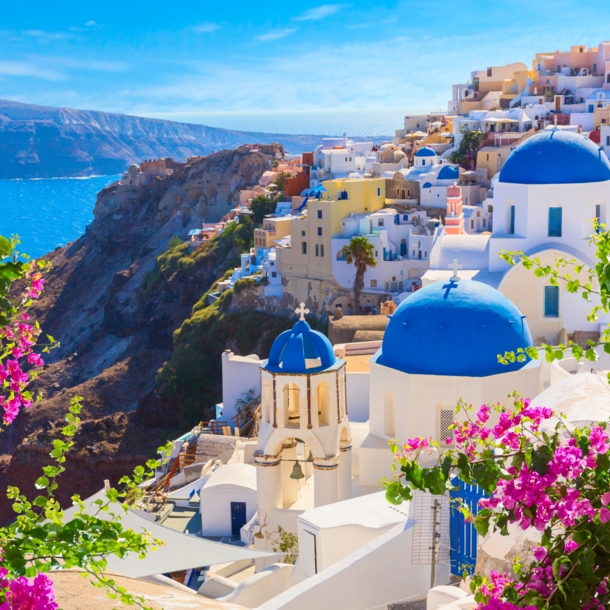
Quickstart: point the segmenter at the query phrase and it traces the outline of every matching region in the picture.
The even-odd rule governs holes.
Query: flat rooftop
[[[349,373],[361,372],[366,373],[370,372],[370,360],[373,354],[369,354],[365,355],[355,355],[345,356],[344,360],[346,361],[346,371]]]

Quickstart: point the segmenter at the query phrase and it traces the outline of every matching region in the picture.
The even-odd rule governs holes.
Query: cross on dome
[[[305,303],[301,302],[299,308],[295,309],[295,314],[296,312],[299,316],[299,320],[304,321],[305,319],[305,315],[311,312],[310,311],[310,310],[305,307]]]
[[[463,265],[459,265],[458,263],[458,259],[453,259],[453,260],[452,264],[448,265],[449,269],[453,270],[453,274],[451,278],[453,280],[458,280],[459,278],[457,274],[457,273],[459,269],[463,269]]]

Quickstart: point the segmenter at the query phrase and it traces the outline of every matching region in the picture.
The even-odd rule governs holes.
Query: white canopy
[[[107,570],[134,578],[138,578],[242,560],[249,560],[264,557],[270,557],[275,554],[252,550],[242,547],[210,541],[196,536],[181,533],[150,521],[131,510],[125,512],[121,504],[112,504],[109,511],[119,516],[119,520],[123,528],[132,530],[137,533],[149,532],[153,538],[165,540],[165,545],[149,552],[145,558],[140,560],[136,553],[129,553],[122,559],[112,555],[108,559]],[[95,514],[101,519],[110,519],[108,512],[97,513],[97,505],[92,504],[98,499],[107,500],[103,490],[84,501],[87,514]],[[65,511],[65,521],[69,523],[74,517],[78,507],[71,507]]]

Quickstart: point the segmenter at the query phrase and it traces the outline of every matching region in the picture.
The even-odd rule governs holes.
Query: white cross
[[[463,269],[463,265],[459,265],[458,263],[458,259],[453,259],[453,263],[449,265],[448,264],[448,268],[453,270],[453,276],[450,278],[453,280],[458,280],[459,278],[457,274],[457,273],[459,269]]]
[[[295,309],[295,314],[296,312],[299,316],[299,320],[304,321],[305,319],[305,315],[311,312],[310,311],[310,310],[305,307],[305,302],[301,302],[299,308]]]

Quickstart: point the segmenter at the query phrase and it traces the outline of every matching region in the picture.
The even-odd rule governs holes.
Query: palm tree
[[[374,256],[374,247],[365,236],[356,236],[351,238],[349,244],[343,248],[345,259],[348,264],[355,264],[356,272],[354,283],[355,305],[356,314],[359,310],[360,304],[360,296],[364,286],[364,276],[368,267],[374,268],[377,262]]]

